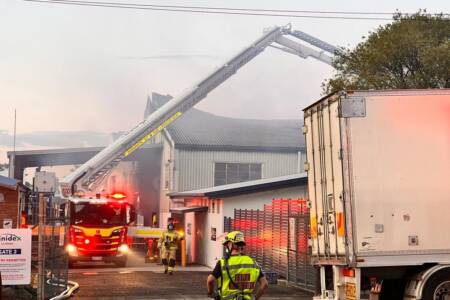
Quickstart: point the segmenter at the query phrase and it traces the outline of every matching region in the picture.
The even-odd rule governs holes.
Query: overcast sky
[[[42,132],[56,131],[55,136],[65,131],[102,132],[126,131],[142,119],[147,96],[153,91],[164,94],[177,95],[260,36],[264,27],[292,23],[293,28],[304,31],[337,46],[355,46],[361,37],[387,21],[364,21],[213,15],[72,6],[8,0],[0,0],[0,149],[6,149],[13,126],[13,110],[17,108],[18,118],[17,131],[24,136],[42,136]],[[198,107],[220,115],[247,118],[300,118],[301,108],[320,97],[322,80],[332,75],[332,67],[311,59],[306,60],[272,49],[267,50],[208,96]],[[164,1],[134,0],[133,3],[289,9],[295,10],[394,11],[414,12],[425,7],[431,12],[450,12],[450,1],[439,0],[357,1],[298,1],[237,0],[215,1]],[[54,147],[51,142],[32,143],[22,140],[18,148]],[[78,142],[76,135],[67,137]],[[0,153],[1,162],[5,153]],[[66,145],[60,142],[56,147]]]

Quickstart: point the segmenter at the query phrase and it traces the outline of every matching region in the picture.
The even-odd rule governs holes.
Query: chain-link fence
[[[235,209],[234,214],[234,218],[225,218],[224,223],[224,227],[225,231],[229,231],[238,230],[244,233],[246,241],[246,253],[255,258],[262,267],[265,272],[276,273],[278,277],[283,278],[290,282],[295,284],[304,289],[313,291],[316,283],[316,274],[317,270],[310,264],[310,256],[311,250],[308,245],[309,223],[309,210],[304,199],[274,199],[271,204],[264,206],[264,210],[247,210]]]
[[[37,193],[33,193],[21,203],[22,214],[27,226],[32,228],[32,280],[31,284],[28,288],[31,293],[36,295],[37,299],[49,299],[62,293],[67,288],[68,274],[68,256],[64,248],[66,241],[69,221],[68,216],[68,206],[67,202],[54,197],[53,194]]]

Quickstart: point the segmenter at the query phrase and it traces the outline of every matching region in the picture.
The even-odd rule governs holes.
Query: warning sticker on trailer
[[[317,238],[317,219],[314,217],[310,217],[310,230],[311,238]]]
[[[356,285],[353,283],[347,283],[346,282],[345,287],[346,300],[356,300]]]

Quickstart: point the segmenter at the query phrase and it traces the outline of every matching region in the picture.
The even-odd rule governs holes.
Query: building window
[[[262,178],[262,165],[255,163],[215,163],[214,176],[214,184],[215,186],[219,185],[230,184],[234,183],[260,179]]]
[[[5,202],[5,197],[3,193],[0,193],[0,203]]]

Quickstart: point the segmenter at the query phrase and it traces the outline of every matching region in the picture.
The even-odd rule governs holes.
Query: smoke
[[[55,148],[86,147],[104,146],[112,142],[112,135],[107,133],[88,131],[75,131],[71,132],[59,131],[36,131],[34,132],[18,134],[16,137],[16,149],[23,150],[41,148]],[[13,135],[4,130],[0,130],[0,147],[9,148],[13,148]]]
[[[119,56],[120,59],[142,60],[148,60],[167,59],[171,60],[176,59],[180,60],[195,59],[203,59],[218,60],[223,59],[223,57],[214,55],[204,54],[154,54],[156,55],[140,56]]]

